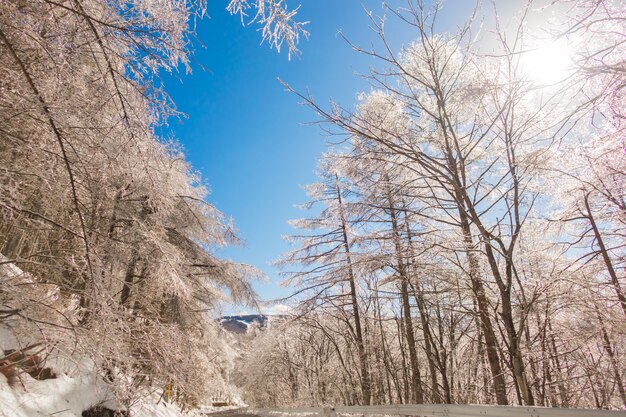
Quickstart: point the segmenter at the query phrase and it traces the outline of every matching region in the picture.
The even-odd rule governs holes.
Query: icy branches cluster
[[[296,246],[283,260],[288,284],[295,286],[296,319],[278,334],[259,338],[243,375],[248,400],[260,405],[306,404],[483,403],[605,408],[626,406],[624,386],[626,302],[624,287],[626,156],[624,150],[625,13],[623,5],[609,1],[563,1],[541,8],[539,2],[528,2],[511,25],[496,21],[494,30],[477,37],[472,19],[454,35],[444,35],[436,31],[436,12],[419,1],[408,1],[403,9],[388,9],[389,20],[372,18],[372,29],[381,37],[375,49],[354,48],[377,61],[367,78],[372,86],[352,110],[333,103],[328,109],[304,94],[300,97],[315,110],[335,143],[320,162],[320,182],[308,187],[310,216],[292,223],[302,232],[289,238]],[[528,68],[543,64],[526,58],[532,54],[529,18],[553,13],[561,19],[546,20],[541,36],[551,29],[548,41],[571,44],[570,64],[556,81]],[[396,53],[384,28],[402,22],[416,39]],[[486,48],[480,39],[489,38],[492,45]],[[259,374],[272,383],[258,383]]]
[[[190,168],[176,142],[156,135],[158,126],[176,111],[157,81],[160,71],[176,71],[181,65],[188,68],[194,21],[205,13],[204,1],[166,0],[101,1],[97,0],[11,0],[0,3],[0,254],[0,320],[3,348],[22,349],[37,345],[40,357],[79,363],[89,360],[94,373],[114,389],[121,403],[128,406],[134,398],[152,390],[169,390],[178,403],[189,406],[208,399],[207,389],[222,389],[223,349],[210,310],[228,295],[245,304],[254,298],[248,281],[257,272],[252,268],[217,259],[210,251],[235,240],[232,227],[220,212],[206,201],[207,192],[197,174]],[[232,1],[233,12],[258,8],[257,22],[266,26],[263,36],[277,47],[284,38],[293,53],[300,29],[290,29],[294,13],[287,13],[284,2],[264,1],[250,3]],[[4,375],[20,373],[19,364],[8,361],[0,368]],[[8,334],[16,346],[6,346]]]

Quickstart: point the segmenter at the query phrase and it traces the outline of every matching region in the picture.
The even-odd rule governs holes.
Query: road
[[[230,410],[221,411],[215,412],[205,412],[204,415],[214,417],[261,417],[261,416],[254,414],[245,413],[243,409],[232,409]]]

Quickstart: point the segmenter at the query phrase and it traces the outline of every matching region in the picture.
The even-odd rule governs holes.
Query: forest
[[[481,2],[456,31],[439,31],[440,2],[407,0],[385,4],[385,15],[369,14],[372,44],[364,47],[345,38],[346,49],[372,60],[365,78],[369,87],[353,103],[332,102],[282,81],[283,87],[306,107],[328,144],[317,165],[318,182],[308,185],[303,218],[291,220],[290,251],[274,262],[282,271],[289,313],[236,341],[215,319],[222,303],[259,308],[253,282],[265,275],[257,267],[219,257],[217,249],[240,241],[232,220],[211,203],[207,183],[188,160],[178,138],[161,134],[168,121],[181,116],[162,81],[163,74],[184,74],[192,69],[196,22],[206,16],[205,0],[7,0],[0,3],[0,349],[0,406],[11,390],[28,392],[35,384],[88,375],[104,394],[86,405],[129,411],[149,398],[167,398],[183,411],[192,412],[224,392],[253,407],[446,403],[626,409],[626,101],[626,6],[615,0],[520,1],[511,19],[500,19],[500,1]],[[306,52],[307,23],[282,0],[231,0],[223,6],[246,26],[254,26],[265,43],[294,57]],[[386,30],[390,25],[407,31],[412,41],[398,46]]]
[[[317,115],[322,128],[333,137],[332,144],[319,162],[319,182],[306,187],[310,199],[302,205],[312,213],[291,223],[300,232],[288,237],[295,247],[278,262],[284,266],[285,286],[294,287],[295,320],[292,325],[256,339],[244,366],[243,387],[249,402],[262,405],[450,403],[605,408],[626,408],[624,380],[626,298],[623,290],[625,213],[624,71],[624,5],[608,2],[558,2],[550,7],[568,6],[568,18],[553,22],[553,42],[570,41],[573,68],[559,73],[559,62],[550,61],[538,78],[532,73],[533,59],[524,16],[534,11],[529,2],[514,28],[496,24],[496,47],[488,55],[479,50],[471,20],[454,35],[435,32],[437,12],[416,1],[390,13],[414,32],[415,41],[396,52],[387,40],[384,19],[372,18],[372,25],[382,44],[381,50],[352,47],[380,63],[366,76],[372,88],[352,107],[319,104],[312,96],[294,91]]]

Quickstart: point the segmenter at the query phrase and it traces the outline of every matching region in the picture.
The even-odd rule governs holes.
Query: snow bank
[[[98,404],[111,409],[119,408],[108,386],[104,383],[92,377],[78,377],[72,378],[62,374],[58,378],[42,381],[38,381],[26,376],[22,377],[24,384],[13,387],[9,386],[4,375],[0,374],[0,417],[81,417],[81,412]],[[182,413],[176,405],[159,401],[158,394],[137,402],[131,408],[131,417],[196,417],[201,415],[197,412]]]
[[[65,375],[60,375],[56,378],[42,381],[35,381],[26,374],[21,377],[23,385],[13,387],[9,386],[5,377],[0,374],[0,412],[7,417],[32,417],[45,416],[70,417],[81,416],[82,411],[98,404],[111,408],[117,408],[117,404],[109,394],[108,388],[96,383],[93,379],[77,378],[71,378]]]
[[[98,376],[96,365],[89,358],[76,356],[57,350],[46,356],[45,366],[52,369],[57,377],[38,381],[26,373],[21,373],[19,379],[10,385],[5,375],[0,372],[0,417],[81,417],[83,411],[95,406],[100,406],[112,409],[124,409],[118,402],[111,386]],[[133,403],[131,407],[131,417],[198,417],[208,413],[228,409],[210,407],[184,413],[175,405],[160,400],[160,393],[154,393]],[[22,349],[31,344],[41,342],[39,335],[21,332],[19,344],[14,329],[25,319],[13,318],[0,323],[0,359],[9,352]],[[0,283],[14,277],[26,275],[12,263],[1,263],[7,259],[0,253]],[[224,348],[228,354],[227,359],[231,369],[237,352],[224,341]]]

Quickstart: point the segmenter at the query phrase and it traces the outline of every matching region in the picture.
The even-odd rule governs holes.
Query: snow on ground
[[[55,379],[40,381],[35,380],[27,376],[23,377],[24,385],[9,386],[4,375],[0,374],[0,417],[80,417],[83,411],[95,405],[100,405],[113,409],[117,408],[117,405],[104,381],[99,383],[92,377],[77,377],[73,378],[63,375]],[[131,417],[197,417],[201,415],[199,411],[194,411],[183,414],[176,405],[159,401],[158,395],[153,395],[135,404],[131,409]]]
[[[71,417],[80,416],[83,410],[87,409],[96,404],[101,404],[110,408],[116,408],[117,404],[108,393],[108,389],[101,384],[97,384],[92,378],[71,378],[62,374],[56,378],[38,382],[27,375],[22,376],[23,385],[19,384],[11,388],[4,376],[0,374],[0,413],[7,417],[35,417],[44,416]]]
[[[21,376],[21,382],[9,387],[6,377],[0,373],[0,417],[81,417],[82,411],[94,406],[99,405],[112,409],[121,409],[110,388],[102,379],[95,377],[86,364],[81,364],[82,371],[72,376],[59,372],[57,378],[40,381],[36,380],[25,374]],[[131,406],[131,417],[200,417],[210,413],[239,408],[242,406],[216,407],[209,406],[183,413],[175,404],[168,403],[160,399],[159,393],[155,393],[138,401]]]
[[[21,374],[18,382],[9,385],[6,375],[0,373],[0,417],[80,417],[83,411],[95,406],[101,406],[111,409],[123,409],[116,400],[111,388],[104,380],[97,376],[93,362],[84,358],[73,358],[61,355],[57,354],[48,358],[46,365],[52,368],[58,377],[39,381],[25,373]],[[184,413],[175,405],[160,400],[160,393],[155,393],[131,405],[131,417],[198,417],[212,412],[225,410],[229,408],[238,408],[238,406],[217,408],[209,407]],[[41,341],[35,336],[19,343],[6,321],[0,324],[0,359],[6,351],[18,350],[25,345]],[[21,270],[10,263],[2,263],[5,258],[0,253],[0,279],[23,274]],[[224,341],[231,368],[238,353]],[[236,401],[241,402],[237,396]]]

